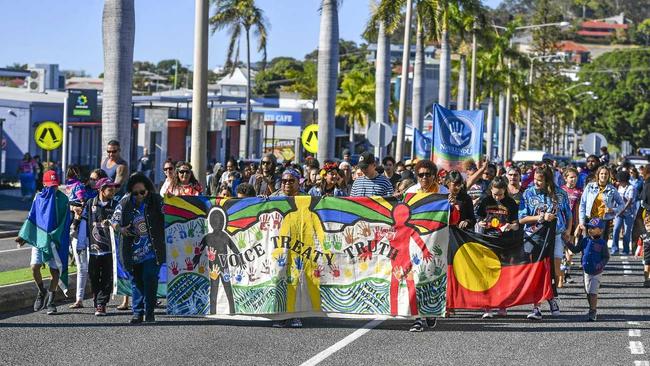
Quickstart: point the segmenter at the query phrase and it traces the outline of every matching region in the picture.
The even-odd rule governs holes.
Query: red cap
[[[58,186],[59,184],[59,180],[55,170],[49,170],[45,172],[44,171],[43,180],[43,186],[45,187]]]

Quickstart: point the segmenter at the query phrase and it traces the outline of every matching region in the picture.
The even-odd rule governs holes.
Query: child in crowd
[[[572,234],[576,229],[579,222],[578,217],[580,200],[582,195],[582,190],[577,187],[578,176],[578,172],[575,168],[569,167],[564,170],[563,178],[565,183],[561,188],[568,194],[569,204],[573,217],[571,231]],[[560,269],[561,271],[558,287],[562,287],[563,283],[574,283],[569,274],[571,267],[573,254],[570,250],[566,250]]]
[[[597,321],[597,298],[603,271],[610,257],[606,240],[602,238],[605,222],[598,218],[592,218],[586,225],[588,235],[582,238],[577,245],[566,243],[570,250],[575,253],[582,252],[582,264],[584,272],[584,284],[589,306],[588,321]]]

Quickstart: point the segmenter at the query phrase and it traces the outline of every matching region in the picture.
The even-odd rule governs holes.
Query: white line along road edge
[[[362,336],[386,320],[386,317],[381,317],[373,320],[367,323],[362,327],[344,338],[333,345],[322,351],[310,359],[304,362],[301,366],[312,366],[316,365],[325,360],[325,359],[354,341]]]

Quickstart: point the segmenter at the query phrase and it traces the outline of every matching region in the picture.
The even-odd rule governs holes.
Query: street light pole
[[[195,0],[194,54],[193,97],[192,101],[191,148],[191,162],[195,176],[204,187],[205,185],[206,175],[207,113],[207,72],[208,50],[208,20],[209,0]]]
[[[405,134],[406,112],[406,104],[408,92],[408,74],[410,63],[410,48],[412,7],[412,0],[407,0],[404,39],[403,45],[402,68],[400,88],[400,94],[398,118],[398,125],[395,160],[400,162],[403,158]]]
[[[475,21],[472,34],[472,50],[471,73],[470,90],[469,107],[470,111],[475,109],[476,87],[476,61],[477,51],[476,30],[477,32],[476,25]]]
[[[532,97],[527,109],[526,126],[526,150],[530,150],[531,127],[532,107]],[[531,63],[528,82],[529,88],[531,87],[533,82],[534,68],[534,59],[531,59]]]

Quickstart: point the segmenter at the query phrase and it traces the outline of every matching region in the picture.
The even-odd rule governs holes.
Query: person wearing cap
[[[292,196],[296,196],[307,195],[300,190],[300,183],[301,175],[296,169],[290,168],[284,171],[281,176],[281,188],[272,193],[270,196],[277,197]]]
[[[95,186],[99,194],[85,203],[82,214],[75,215],[75,220],[78,224],[79,232],[76,250],[83,251],[87,249],[89,253],[88,268],[96,317],[106,315],[106,306],[110,300],[113,284],[113,267],[112,248],[110,234],[110,225],[108,221],[113,215],[118,203],[115,197],[117,186],[108,176],[97,180]],[[72,308],[80,307],[84,297],[80,297]]]
[[[584,272],[584,286],[589,306],[589,310],[587,316],[589,321],[597,321],[597,299],[603,271],[608,262],[610,257],[607,246],[607,238],[602,235],[606,225],[605,221],[599,218],[593,218],[585,224],[588,235],[580,240],[576,246],[567,242],[567,247],[574,253],[582,252],[582,265]]]
[[[34,280],[38,288],[38,292],[34,305],[34,311],[40,311],[47,308],[47,315],[58,313],[55,303],[55,295],[58,284],[65,293],[67,289],[67,274],[69,247],[70,214],[68,197],[58,189],[60,182],[55,170],[47,170],[43,176],[43,189],[35,197],[28,216],[15,241],[21,246],[27,244],[32,246],[30,263]],[[51,279],[48,290],[44,286],[40,270],[44,264],[48,265]]]
[[[636,212],[635,203],[637,199],[637,188],[629,183],[630,175],[627,171],[621,170],[616,175],[616,180],[618,183],[618,192],[624,201],[624,206],[614,219],[614,227],[612,247],[611,249],[614,253],[619,251],[619,241],[622,231],[622,252],[621,254],[626,256],[630,254],[630,243]]]
[[[382,196],[384,197],[393,195],[393,186],[389,180],[383,175],[378,173],[376,169],[376,163],[374,155],[367,151],[362,153],[359,158],[358,167],[363,172],[363,176],[356,179],[353,184],[351,189],[350,196],[364,197],[375,196]]]

